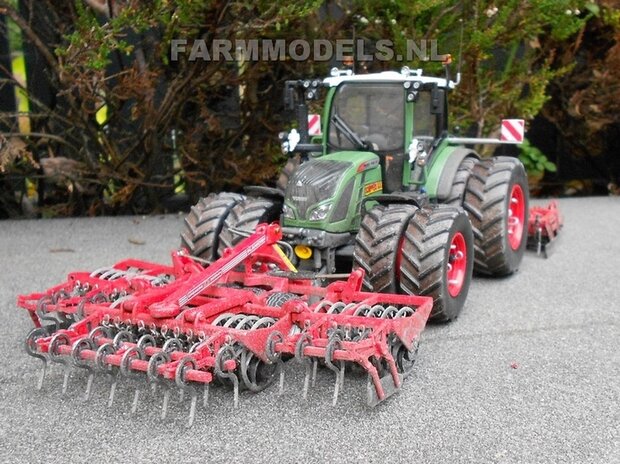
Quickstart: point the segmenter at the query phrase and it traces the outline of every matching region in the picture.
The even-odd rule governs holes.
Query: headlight
[[[295,215],[293,211],[289,206],[285,205],[283,207],[283,214],[284,218],[289,219],[295,219]]]
[[[313,211],[312,212],[309,219],[312,221],[320,221],[324,220],[327,216],[330,210],[332,205],[330,204],[320,206]]]

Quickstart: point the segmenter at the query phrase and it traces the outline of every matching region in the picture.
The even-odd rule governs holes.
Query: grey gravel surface
[[[586,198],[561,201],[566,225],[554,255],[548,261],[527,254],[518,274],[502,280],[475,278],[462,316],[450,325],[432,325],[426,329],[414,375],[407,380],[401,392],[373,410],[364,407],[365,379],[348,377],[338,406],[331,407],[333,375],[322,370],[307,403],[301,399],[302,369],[293,362],[286,366],[286,393],[279,398],[275,386],[258,395],[243,393],[238,410],[232,408],[232,394],[217,388],[207,411],[199,408],[194,428],[185,428],[189,404],[174,400],[165,423],[158,418],[161,397],[143,399],[136,417],[129,413],[133,391],[128,383],[120,385],[114,409],[106,407],[109,380],[97,378],[93,400],[86,404],[80,401],[86,384],[85,373],[75,372],[70,379],[68,396],[61,397],[62,369],[53,367],[41,392],[34,390],[39,363],[25,354],[21,344],[32,325],[25,311],[16,309],[16,295],[41,290],[60,282],[69,271],[93,269],[130,256],[166,262],[169,250],[177,247],[181,216],[76,219],[0,222],[0,462],[236,462],[437,462],[610,463],[620,461],[620,198]]]

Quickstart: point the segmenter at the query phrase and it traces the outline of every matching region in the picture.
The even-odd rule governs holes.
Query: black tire
[[[301,158],[299,154],[298,154],[293,157],[289,158],[287,162],[280,173],[280,174],[276,183],[276,187],[282,191],[286,191],[287,186],[290,179],[292,175],[297,168],[301,163]]]
[[[417,210],[416,206],[404,204],[388,205],[389,206],[379,205],[374,207],[363,218],[356,239],[353,257],[353,268],[362,268],[365,272],[363,286],[364,290],[380,293],[398,293],[399,289],[398,278],[398,256],[402,237],[410,219]]]
[[[282,307],[283,304],[291,300],[301,299],[298,294],[282,292],[276,292],[271,294],[266,298],[265,303],[266,306],[275,307]]]
[[[191,255],[210,261],[216,260],[219,256],[218,252],[219,236],[226,218],[232,209],[239,203],[244,200],[244,196],[237,194],[229,193],[210,194],[207,198],[200,199],[198,203],[192,207],[190,212],[186,217],[184,221],[185,225],[185,229],[181,234],[181,247],[187,248]]]
[[[517,158],[503,157],[497,157],[483,160],[477,163],[468,182],[463,206],[469,215],[474,234],[475,258],[475,269],[477,273],[493,276],[503,276],[511,274],[518,270],[527,244],[527,229],[529,194],[526,172],[521,162]],[[516,186],[522,191],[524,214],[519,245],[514,247],[510,243],[509,222],[511,195]]]
[[[444,204],[452,206],[462,206],[465,194],[466,186],[474,167],[478,161],[476,158],[470,157],[466,157],[460,164],[452,184],[451,190],[449,196],[443,203]]]
[[[465,304],[472,276],[474,251],[472,228],[468,217],[462,208],[443,205],[420,208],[411,219],[405,232],[402,248],[400,275],[400,289],[402,293],[433,297],[434,302],[431,319],[435,321],[451,321],[457,317]],[[465,247],[463,254],[466,261],[463,264],[462,285],[451,288],[448,279],[449,265],[454,265],[455,256],[450,247],[458,233],[464,239],[458,243]]]
[[[226,248],[233,247],[246,237],[245,236],[234,233],[229,229],[234,229],[242,231],[249,235],[252,234],[260,223],[271,223],[279,218],[281,211],[281,204],[265,198],[247,198],[246,200],[236,205],[230,212],[226,219],[219,238],[219,247],[218,249],[220,256]]]

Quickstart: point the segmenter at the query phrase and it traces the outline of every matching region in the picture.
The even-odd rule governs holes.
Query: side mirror
[[[444,114],[445,102],[445,89],[434,87],[431,92],[431,106],[430,110],[431,114],[440,115]]]

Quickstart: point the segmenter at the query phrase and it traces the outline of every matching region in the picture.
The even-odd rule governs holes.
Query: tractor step
[[[234,405],[238,403],[240,389],[260,392],[279,379],[281,390],[284,377],[283,362],[294,357],[305,366],[304,397],[314,376],[319,361],[335,373],[334,405],[341,393],[347,366],[357,364],[367,371],[373,396],[369,403],[374,406],[400,388],[414,361],[420,335],[432,310],[432,298],[408,295],[377,294],[360,291],[364,275],[362,270],[353,271],[346,280],[335,281],[326,287],[315,286],[316,280],[293,272],[292,265],[277,246],[281,233],[279,225],[264,225],[208,267],[204,267],[182,251],[173,253],[171,266],[129,260],[93,273],[71,273],[66,282],[43,292],[18,297],[18,304],[29,312],[36,326],[26,338],[26,352],[44,363],[37,387],[42,387],[48,364],[59,364],[64,368],[63,392],[67,391],[72,368],[88,371],[85,400],[92,396],[94,378],[112,378],[108,404],[113,405],[117,385],[120,380],[129,380],[136,386],[131,411],[138,409],[145,383],[137,377],[147,380],[153,390],[162,392],[162,418],[166,415],[172,388],[191,398],[189,424],[193,423],[199,394],[203,396],[203,404],[207,403],[210,386],[216,381],[232,388]]]

